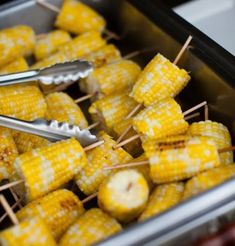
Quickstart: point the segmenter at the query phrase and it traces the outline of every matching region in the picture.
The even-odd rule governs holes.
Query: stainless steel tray
[[[191,72],[192,80],[189,85],[177,99],[185,109],[203,100],[207,100],[209,104],[209,115],[211,120],[216,120],[228,126],[233,137],[235,132],[235,92],[234,88],[235,78],[235,58],[195,28],[171,11],[166,9],[154,0],[83,0],[90,4],[104,15],[109,22],[109,27],[124,37],[117,45],[125,52],[144,48],[155,47],[155,51],[148,53],[137,59],[140,64],[146,64],[156,52],[160,52],[172,60],[189,34],[194,36],[190,51],[181,61],[179,65]],[[219,225],[231,219],[235,211],[235,178],[211,190],[181,204],[170,210],[145,222],[130,226],[120,234],[114,236],[99,244],[116,246],[131,245],[192,245],[193,240],[200,235],[216,230]],[[31,25],[39,33],[47,32],[52,29],[55,17],[54,13],[39,6],[36,6],[33,0],[19,0],[0,7],[0,28],[21,24]],[[51,0],[50,2],[58,6],[62,5],[60,0]]]

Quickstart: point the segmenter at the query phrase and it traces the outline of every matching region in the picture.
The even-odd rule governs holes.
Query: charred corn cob
[[[60,12],[58,16],[57,17],[55,25],[57,27],[76,34],[80,34],[88,31],[95,30],[101,32],[104,30],[106,23],[103,17],[86,5],[78,1],[74,0],[65,0]]]
[[[31,217],[38,216],[42,218],[47,225],[55,239],[58,240],[62,235],[69,227],[69,226],[73,224],[80,215],[84,213],[84,209],[82,204],[77,196],[70,191],[65,189],[61,189],[50,193],[43,197],[33,201],[18,211],[16,215],[19,220],[21,221],[25,219],[30,219]]]
[[[180,182],[178,183],[173,183],[160,185],[156,187],[151,195],[147,205],[143,212],[139,218],[139,221],[142,221],[154,216],[165,211],[179,203],[182,198],[183,193],[184,189],[184,184]]]
[[[13,171],[13,163],[15,159],[18,155],[18,152],[15,144],[11,134],[10,130],[4,128],[0,128],[0,181],[4,180],[2,179],[7,179],[12,175]]]
[[[96,123],[97,121],[101,122],[100,126],[106,131],[110,133],[113,133],[113,126],[114,126],[116,122],[120,122],[124,117],[128,115],[131,111],[137,104],[135,101],[124,93],[118,93],[120,94],[111,95],[104,98],[102,98],[93,103],[89,109],[89,113],[91,113],[94,120]]]
[[[65,44],[70,41],[71,41],[71,39],[70,35],[66,31],[60,30],[56,30],[44,35],[46,36],[39,39],[38,39],[35,46],[34,55],[37,61],[43,59],[56,52],[60,46]]]
[[[25,120],[33,120],[39,118],[44,118],[46,111],[46,104],[43,95],[39,89],[36,85],[13,85],[11,86],[0,87],[0,114],[9,116]]]
[[[31,201],[37,198],[41,197],[49,192],[57,189],[70,180],[87,164],[87,161],[85,153],[79,142],[72,138],[64,141],[57,142],[48,146],[42,147],[38,149],[27,152],[19,156],[15,161],[13,165],[16,172],[16,176],[14,179],[24,180],[24,184],[20,186],[22,187],[17,186],[16,190],[22,198],[25,194],[26,201]]]
[[[22,56],[21,58],[19,58],[3,67],[0,68],[0,72],[1,76],[3,74],[14,73],[28,70],[28,65],[26,61]]]
[[[200,193],[220,184],[221,183],[235,176],[235,165],[230,165],[228,166],[222,166],[199,174],[188,181],[187,182],[185,188],[184,195],[184,199],[186,199],[190,197]]]
[[[199,173],[219,166],[220,164],[220,160],[218,152],[216,145],[213,140],[207,137],[198,137],[180,136],[176,136],[167,139],[157,140],[159,141],[150,140],[143,143],[143,147],[146,155],[149,159],[150,165],[150,175],[154,183],[160,184],[168,182],[179,181],[189,178]]]
[[[139,66],[135,63],[129,60],[123,60],[116,62],[96,69],[86,78],[87,84],[87,91],[89,94],[93,94],[97,93],[98,98],[99,98],[116,93],[128,90],[130,90],[134,84],[137,77],[141,70]]]
[[[56,246],[56,243],[53,238],[49,230],[46,225],[41,219],[37,217],[34,217],[23,221],[19,224],[12,227],[1,232],[0,233],[0,245],[13,246]]]
[[[163,56],[161,54],[157,54],[149,63],[140,74],[134,86],[130,96],[134,98],[137,102],[142,103],[147,106],[154,104],[166,98],[170,97],[174,97],[186,86],[190,79],[190,77],[184,69],[180,69]]]
[[[214,122],[207,120],[208,121],[203,121],[195,123],[194,123],[190,126],[189,127],[188,132],[190,135],[197,136],[197,135],[202,136],[208,136],[212,138],[215,142],[217,146],[218,150],[219,149],[225,148],[231,146],[231,137],[227,127],[220,123]],[[232,150],[227,152],[223,153],[220,154],[221,162],[223,164],[231,164],[233,161],[233,154]]]
[[[142,174],[135,170],[129,169],[125,169],[127,170],[122,170],[111,175],[106,179],[104,181],[100,186],[98,194],[98,202],[100,207],[109,214],[113,217],[120,221],[125,223],[129,222],[138,217],[143,210],[148,200],[149,192],[149,188],[147,183],[145,179]]]
[[[59,244],[61,246],[77,246],[92,245],[98,241],[103,240],[116,233],[122,230],[121,225],[113,218],[103,212],[100,209],[94,208],[89,210],[76,221],[68,230],[64,235],[61,240]]]
[[[125,163],[133,159],[131,156],[121,148],[114,150],[111,148],[115,145],[115,141],[108,135],[104,132],[100,132],[98,136],[100,139],[104,140],[104,144],[91,150],[87,152],[88,165],[87,165],[76,175],[75,179],[77,184],[82,192],[88,195],[92,194],[98,190],[99,186],[105,177],[107,177],[111,172],[102,168],[105,166],[111,166],[118,163]]]
[[[162,138],[167,136],[176,135],[182,134],[186,132],[188,128],[188,123],[184,120],[184,116],[180,107],[175,100],[171,98],[167,98],[154,105],[150,106],[143,110],[133,118],[133,126],[135,130],[139,133],[145,134],[148,138],[155,139]]]
[[[47,119],[52,119],[57,120],[60,122],[68,122],[69,124],[76,125],[84,129],[84,128],[88,127],[88,123],[82,111],[78,105],[74,102],[74,100],[65,93],[59,92],[56,93],[52,93],[50,94],[46,97],[47,107],[48,108],[46,116]]]

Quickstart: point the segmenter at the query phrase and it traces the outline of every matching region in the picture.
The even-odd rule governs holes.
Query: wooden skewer
[[[140,104],[139,104],[124,118],[127,120],[131,118],[131,117],[135,115],[136,111],[137,113],[143,105],[142,103]]]
[[[207,102],[205,101],[201,103],[196,105],[196,106],[193,107],[183,113],[184,117],[185,116],[191,113],[200,108],[205,106],[206,104],[207,106]]]
[[[205,120],[205,121],[209,120],[209,109],[208,104],[205,105],[205,109],[204,113],[205,115],[204,114]]]
[[[198,113],[195,113],[191,115],[185,117],[184,119],[187,121],[193,118],[200,116],[200,112],[196,112]]]
[[[96,127],[101,123],[99,122],[97,122],[91,125],[84,129],[89,130],[90,130]]]
[[[13,187],[9,188],[10,191],[15,201],[16,202],[20,200],[12,188]],[[23,208],[22,207],[21,203],[17,204],[19,205],[19,208]]]
[[[104,140],[101,140],[99,141],[84,148],[85,153],[86,152],[99,146],[103,144],[104,142]]]
[[[121,142],[121,141],[124,137],[130,130],[132,127],[132,125],[129,125],[126,129],[119,137],[116,142],[117,145],[119,142]]]
[[[19,222],[17,218],[12,209],[3,195],[0,195],[0,201],[3,207],[11,220],[14,225],[20,224],[19,223]]]
[[[98,192],[97,192],[93,194],[92,194],[81,201],[82,204],[84,204],[90,201],[98,195]]]
[[[0,187],[0,191],[2,191],[11,187],[13,187],[24,182],[23,180],[17,180],[19,181],[15,181],[7,184]]]
[[[230,151],[234,151],[235,150],[235,146],[228,146],[230,147],[226,147],[218,150],[219,153],[229,152]]]
[[[96,94],[94,92],[93,94],[89,94],[79,98],[74,101],[76,104],[77,102],[77,104],[87,100],[91,98]]]

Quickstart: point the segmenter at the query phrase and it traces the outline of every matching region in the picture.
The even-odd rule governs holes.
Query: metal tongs
[[[86,129],[82,130],[77,126],[62,122],[59,122],[55,120],[48,121],[43,119],[37,119],[33,121],[26,121],[2,115],[0,115],[0,126],[6,127],[12,129],[40,136],[45,138],[52,142],[58,141],[64,139],[75,137],[80,143],[84,147],[93,143],[97,142],[97,137],[91,134],[89,130]]]
[[[56,64],[50,67],[42,69],[25,71],[25,72],[14,73],[0,76],[0,86],[4,86],[35,81],[40,82],[46,85],[58,85],[62,83],[67,83],[76,82],[80,78],[84,78],[88,76],[92,72],[93,68],[90,62],[80,60],[75,61]]]

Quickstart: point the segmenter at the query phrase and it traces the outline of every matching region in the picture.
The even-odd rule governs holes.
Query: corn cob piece
[[[28,70],[28,65],[26,61],[22,56],[21,58],[19,58],[3,67],[0,68],[0,73],[1,75],[10,73],[14,73]]]
[[[52,119],[57,120],[60,122],[68,122],[68,123],[73,125],[77,125],[83,129],[88,127],[88,123],[82,111],[79,106],[75,104],[74,100],[65,93],[59,92],[56,93],[52,93],[50,94],[46,97],[47,107],[48,108],[46,116],[47,119]]]
[[[31,218],[23,221],[19,224],[12,227],[1,232],[0,233],[0,243],[1,245],[12,246],[56,246],[56,243],[53,238],[45,223],[40,219],[40,218],[36,217],[35,218]]]
[[[200,136],[207,136],[213,138],[216,144],[218,149],[220,149],[225,148],[231,146],[231,137],[227,127],[220,123],[214,122],[208,120],[206,121],[196,122],[189,126],[188,133],[189,134],[195,136],[199,135]],[[231,164],[233,161],[233,151],[229,151],[224,153],[220,153],[221,163],[224,164]]]
[[[198,175],[187,181],[185,188],[184,195],[184,199],[186,199],[193,196],[198,194],[211,188],[218,185],[235,176],[235,165],[231,165],[227,166],[223,166],[210,170],[209,170]]]
[[[20,154],[30,151],[34,149],[42,147],[48,145],[50,142],[48,140],[38,136],[22,132],[18,131],[13,131],[13,137],[17,148]]]
[[[152,217],[161,213],[169,209],[177,204],[181,201],[184,189],[184,184],[180,182],[176,183],[173,183],[160,185],[156,187],[151,195],[147,205],[143,212],[139,218],[139,221],[142,221]]]
[[[68,230],[64,235],[61,240],[59,244],[61,246],[77,246],[92,245],[97,242],[105,239],[112,235],[121,231],[122,229],[121,225],[113,218],[103,212],[100,209],[94,208],[89,210],[76,221]]]
[[[33,201],[18,211],[16,215],[19,220],[21,221],[25,219],[30,219],[31,217],[38,216],[42,218],[47,225],[55,239],[58,240],[62,235],[77,219],[85,211],[82,204],[77,196],[70,191],[65,189],[61,189],[53,192],[43,197]]]
[[[142,104],[142,103],[146,106],[152,105],[166,98],[170,97],[174,97],[186,86],[190,79],[190,77],[184,69],[180,69],[163,56],[159,54],[154,57],[139,76],[136,82],[130,95],[132,97],[138,102]]]
[[[108,135],[104,132],[101,132],[97,135],[100,139],[104,140],[104,144],[91,150],[87,152],[88,165],[87,165],[76,175],[75,179],[76,183],[82,192],[88,195],[95,193],[98,190],[99,186],[106,176],[107,177],[111,172],[103,169],[104,166],[111,166],[118,163],[124,163],[132,160],[131,156],[121,148],[115,150],[112,148],[115,144],[115,141]]]
[[[100,126],[107,132],[112,134],[113,132],[113,126],[117,123],[115,122],[120,122],[124,117],[128,115],[131,111],[137,104],[133,99],[126,95],[126,93],[118,93],[120,94],[111,95],[104,98],[102,98],[93,103],[89,109],[89,113],[91,113],[93,118],[95,122],[97,121],[101,122]]]
[[[0,128],[0,173],[0,181],[4,180],[2,179],[7,179],[12,175],[13,171],[13,163],[15,159],[18,155],[18,152],[15,144],[11,134],[10,130],[4,128]]]
[[[168,182],[179,181],[190,178],[199,173],[219,166],[220,164],[220,160],[218,152],[216,145],[213,140],[208,137],[199,137],[179,136],[175,136],[167,139],[157,140],[158,141],[150,140],[143,143],[143,147],[146,155],[149,159],[150,165],[150,175],[154,183],[159,184]]]
[[[87,164],[87,161],[85,153],[79,142],[72,138],[67,140],[57,142],[48,146],[42,147],[38,149],[27,152],[19,156],[15,161],[13,165],[17,175],[13,179],[19,179],[24,180],[24,185],[18,186],[16,192],[18,192],[22,198],[25,194],[26,201],[31,201],[37,198],[41,197],[49,192],[57,189],[70,180]]]
[[[154,105],[150,106],[143,110],[133,118],[133,126],[135,130],[139,133],[145,134],[148,138],[155,139],[162,138],[167,136],[176,135],[182,134],[186,132],[188,128],[188,123],[184,120],[184,116],[180,107],[175,100],[171,98],[167,98]]]
[[[92,94],[97,93],[99,98],[116,93],[131,89],[135,82],[141,70],[139,66],[135,63],[129,60],[123,60],[116,62],[96,69],[88,76],[87,81],[87,93]]]
[[[57,17],[55,25],[57,27],[76,34],[80,34],[88,31],[95,30],[101,32],[104,30],[106,23],[103,17],[101,16],[96,12],[88,6],[82,3],[75,0],[65,0],[60,12],[58,16]]]
[[[25,120],[33,120],[39,118],[44,118],[46,111],[46,104],[43,95],[39,89],[36,85],[13,85],[11,86],[0,87],[0,114],[9,116]]]
[[[98,194],[98,203],[101,208],[113,217],[119,221],[125,223],[129,222],[138,217],[143,210],[148,200],[149,192],[149,188],[147,183],[142,174],[135,170],[129,169],[125,169],[127,170],[122,170],[111,175],[106,179],[104,181],[100,186]]]
[[[65,44],[70,41],[71,41],[71,37],[68,32],[61,30],[56,30],[49,33],[43,37],[37,40],[35,47],[34,54],[36,60],[40,60],[43,59],[56,52],[60,46]]]

